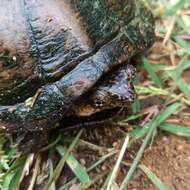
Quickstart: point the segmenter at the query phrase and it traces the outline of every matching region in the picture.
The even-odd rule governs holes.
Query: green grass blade
[[[185,70],[190,68],[190,61],[188,61],[186,56],[177,64],[179,65],[176,65],[175,69],[174,69],[168,72],[171,73],[176,77],[176,78],[181,76],[181,75]]]
[[[10,173],[6,173],[8,174],[4,177],[2,188],[4,190],[9,190],[10,189],[10,185],[13,178],[15,174],[11,172]]]
[[[151,170],[144,165],[140,165],[139,167],[146,175],[152,182],[159,190],[169,190],[167,186],[154,174]]]
[[[9,170],[8,157],[6,154],[5,156],[1,156],[0,159],[0,169],[5,170]]]
[[[176,85],[183,94],[184,92],[184,95],[188,97],[189,100],[190,98],[190,88],[186,81],[180,78],[176,77],[176,75],[174,73],[170,72],[169,74],[172,79],[174,80]]]
[[[179,27],[184,31],[182,32],[188,33],[189,32],[189,28],[185,22],[184,21],[182,17],[183,16],[177,15],[176,16],[176,22],[178,26]]]
[[[51,177],[53,174],[53,164],[52,159],[49,159],[49,173]],[[56,190],[56,186],[55,182],[52,182],[51,187],[50,185],[50,190]]]
[[[111,174],[111,175],[110,179],[106,188],[106,190],[110,190],[112,186],[113,182],[114,183],[118,173],[120,165],[121,165],[121,162],[126,151],[128,145],[129,139],[128,133],[124,141],[120,152],[118,158]]]
[[[103,185],[102,190],[106,190],[106,186],[107,187],[111,177],[112,172],[111,174],[111,172],[109,173],[108,174]]]
[[[145,136],[149,128],[151,123],[149,123],[147,124],[142,127],[138,127],[132,130],[129,134],[130,137],[135,140],[142,138]]]
[[[176,103],[167,107],[160,112],[157,117],[153,119],[152,123],[148,130],[147,134],[136,156],[128,172],[128,173],[124,179],[121,185],[120,190],[126,190],[127,188],[127,186],[135,170],[136,169],[140,159],[142,159],[141,158],[146,147],[152,136],[152,135],[158,126],[163,122],[171,115],[176,112],[181,105],[180,103]]]
[[[181,107],[182,104],[180,103],[175,103],[167,107],[163,110],[162,110],[158,116],[158,119],[157,124],[159,125],[163,122],[171,115],[177,111],[179,107]]]
[[[83,184],[87,184],[91,183],[90,177],[89,176],[86,171],[74,157],[75,156],[69,155],[66,161],[66,162],[75,175],[80,181]],[[63,156],[66,154],[66,149],[62,146],[57,146],[56,148],[60,155]]]
[[[161,71],[165,70],[167,67],[167,66],[163,64],[158,63],[156,64],[151,64],[151,66],[154,72]]]
[[[175,38],[174,36],[174,40],[184,49],[181,50],[185,51],[183,52],[189,55],[190,53],[190,44],[181,38],[176,36]]]
[[[10,185],[10,189],[14,189],[18,188],[20,181],[20,176],[21,178],[23,168],[21,167],[22,168],[18,168],[15,172],[15,174],[11,181]]]
[[[145,136],[146,134],[153,122],[153,120],[152,120],[146,124],[142,127],[138,127],[133,130],[129,133],[129,136],[133,138],[135,140],[139,139]],[[159,115],[158,119],[159,118],[158,122],[158,126],[163,122],[173,113],[182,105],[180,103],[176,103],[168,107],[162,112],[161,111]]]
[[[60,175],[62,170],[69,155],[69,154],[77,143],[81,135],[82,135],[83,129],[79,131],[79,132],[69,147],[67,151],[60,161],[59,162],[56,167],[53,174],[48,181],[44,189],[44,190],[48,190],[52,183],[52,182],[57,180]]]
[[[55,140],[51,143],[41,149],[40,152],[46,151],[53,147],[61,140],[62,136],[60,133]]]
[[[181,92],[182,91],[188,98],[189,100],[190,98],[190,90],[189,83],[188,85],[186,81],[182,79],[177,79],[179,80],[175,79],[177,80],[174,79],[177,85]]]
[[[190,0],[179,0],[173,5],[168,6],[168,9],[166,10],[164,15],[166,16],[170,16],[176,14],[178,10],[180,10],[184,8],[185,6],[189,1]]]
[[[164,123],[160,125],[159,128],[170,133],[177,135],[186,137],[190,137],[190,128],[175,124]]]
[[[26,158],[25,156],[21,156],[19,157],[14,161],[10,167],[9,173],[12,173],[10,172],[14,173],[14,175],[11,181],[10,185],[10,189],[14,189],[18,188],[18,187],[20,183],[20,176],[21,178],[23,168]]]
[[[139,95],[149,95],[154,96],[152,95],[161,96],[166,96],[171,99],[174,100],[176,101],[174,102],[180,102],[187,105],[188,106],[190,106],[190,99],[189,99],[186,97],[184,97],[179,94],[180,95],[173,93],[172,94],[170,89],[155,88],[157,87],[153,86],[149,85],[151,86],[146,87],[140,86],[135,86],[135,90],[137,91]]]
[[[142,58],[144,66],[148,73],[151,79],[155,84],[156,86],[161,87],[161,81],[155,72],[152,66],[145,57]]]
[[[100,180],[104,178],[105,178],[105,176],[109,173],[106,171],[104,172],[103,172],[100,174],[96,176],[95,177],[92,182],[92,184],[87,185],[83,185],[83,184],[78,187],[77,190],[89,190],[90,186],[91,186],[96,183]]]
[[[10,170],[15,170],[15,169],[23,167],[26,160],[26,156],[22,156],[18,157],[12,164],[11,163]]]
[[[134,172],[137,167],[138,164],[148,143],[151,138],[152,135],[157,126],[156,123],[156,118],[154,122],[155,123],[153,123],[148,132],[143,143],[140,148],[130,168],[121,185],[119,190],[127,190],[127,187],[130,180]]]
[[[140,101],[137,99],[135,99],[132,105],[132,112],[135,114],[140,112]]]
[[[107,160],[105,159],[108,159],[117,153],[119,152],[116,150],[114,151],[113,151],[101,157],[101,158],[88,168],[87,167],[87,172],[89,172],[93,170],[104,162]],[[76,182],[76,177],[74,178],[70,181],[62,186],[59,190],[64,190],[68,189],[68,187],[72,184]]]

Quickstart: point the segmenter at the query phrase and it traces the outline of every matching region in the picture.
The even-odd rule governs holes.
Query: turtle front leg
[[[102,75],[108,72],[112,67],[129,59],[135,53],[134,46],[128,39],[125,35],[119,35],[108,43],[99,49],[96,54],[86,59],[76,66],[73,70],[58,81],[50,85],[46,85],[41,88],[37,96],[31,98],[23,103],[8,107],[0,109],[0,131],[9,131],[7,132],[22,130],[20,129],[35,130],[40,130],[54,126],[54,124],[62,118],[62,117],[79,97],[86,92],[100,79]]]

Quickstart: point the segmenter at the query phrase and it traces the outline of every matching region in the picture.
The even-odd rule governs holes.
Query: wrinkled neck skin
[[[89,1],[69,0],[64,2],[60,0],[53,1],[47,0],[42,1],[38,0],[34,1],[30,1],[22,0],[24,9],[31,34],[29,42],[30,49],[29,54],[35,57],[38,62],[37,66],[32,66],[32,72],[37,73],[41,87],[37,93],[31,98],[26,100],[25,102],[6,107],[1,107],[0,112],[0,131],[16,131],[25,129],[30,130],[41,130],[50,128],[66,114],[79,98],[95,86],[99,80],[115,67],[127,61],[136,54],[144,51],[152,45],[154,37],[154,24],[152,14],[145,7],[141,1],[124,0],[116,1],[103,1],[105,0]],[[39,10],[44,7],[46,3],[55,6],[67,3],[77,17],[76,22],[81,26],[81,30],[86,30],[81,37],[76,35],[72,36],[70,32],[66,34],[71,35],[68,39],[72,41],[68,44],[72,47],[65,55],[65,40],[62,41],[56,40],[57,35],[60,40],[65,38],[61,38],[62,34],[65,37],[65,30],[56,31],[54,21],[51,27],[46,27],[45,23],[42,22],[44,17],[40,17],[41,12]],[[68,72],[62,76],[60,74],[60,79],[45,85],[41,81],[46,78],[46,74],[57,72],[64,70],[63,68],[67,68]],[[92,47],[97,47],[93,53],[90,53],[82,59],[77,59],[82,55],[94,48]],[[72,62],[73,59],[78,60],[70,69],[68,59]],[[48,43],[53,43],[51,51],[47,51]],[[47,38],[43,36],[50,36],[51,41],[46,42]],[[73,26],[73,33],[78,28]],[[68,58],[64,56],[72,53]],[[5,3],[5,0],[0,0],[0,2]],[[10,3],[17,2],[12,0]],[[20,45],[17,49],[21,48]]]

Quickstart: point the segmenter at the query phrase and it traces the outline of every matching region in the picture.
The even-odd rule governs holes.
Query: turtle
[[[9,133],[23,131],[40,131],[52,129],[62,118],[67,117],[71,115],[79,117],[87,117],[103,110],[108,110],[114,108],[127,107],[133,100],[135,96],[134,88],[132,82],[135,72],[134,68],[129,60],[134,56],[144,52],[152,46],[155,36],[153,15],[148,7],[140,0],[42,0],[0,0],[0,83],[0,132]]]

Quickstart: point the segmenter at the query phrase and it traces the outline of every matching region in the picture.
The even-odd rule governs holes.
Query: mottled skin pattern
[[[96,85],[87,93],[80,97],[70,109],[68,114],[70,115],[83,116],[88,116],[92,114],[102,110],[103,109],[108,109],[118,107],[127,107],[130,101],[131,103],[134,99],[135,94],[134,89],[132,83],[132,78],[133,78],[135,74],[135,69],[131,66],[133,65],[125,64],[124,65],[114,68],[114,71],[110,71],[98,81]]]
[[[87,116],[98,111],[115,107],[120,107],[127,106],[128,102],[133,100],[133,88],[131,82],[134,70],[128,63],[129,59],[136,54],[144,51],[151,46],[154,40],[154,24],[151,12],[146,8],[140,0],[42,0],[0,0],[0,82],[0,125],[0,131],[10,132],[26,130],[31,131],[46,129],[50,128],[63,117],[71,114],[83,116]]]

